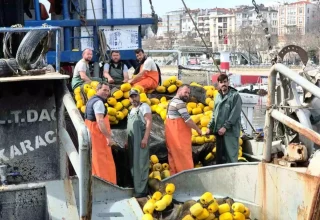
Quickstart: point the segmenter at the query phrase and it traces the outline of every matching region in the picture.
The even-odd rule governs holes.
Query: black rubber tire
[[[19,67],[17,61],[14,59],[0,59],[0,77],[9,77],[14,75],[14,71],[13,73],[12,68],[16,73]],[[11,67],[11,69],[8,65],[8,63]]]
[[[16,55],[16,59],[20,67],[26,70],[34,69],[37,67],[41,60],[39,58],[43,49],[43,46],[39,43],[48,35],[48,31],[38,30],[31,30],[33,31],[29,31],[23,39],[19,47]]]

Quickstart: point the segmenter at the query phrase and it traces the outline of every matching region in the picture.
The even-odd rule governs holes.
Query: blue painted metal
[[[37,19],[38,21],[41,20],[40,11],[40,9],[39,0],[34,0],[35,14],[36,21]]]
[[[133,25],[141,25],[154,24],[154,19],[150,18],[127,18],[123,19],[97,19],[97,25],[100,26],[114,26]],[[82,26],[80,20],[75,20],[71,19],[73,20],[55,20],[35,21],[30,21],[32,20],[25,21],[25,26],[40,26],[45,23],[49,25],[55,26],[66,27],[78,27]],[[94,26],[96,22],[92,19],[88,19],[90,20],[86,20],[87,27],[88,26]]]
[[[138,43],[139,48],[142,48],[142,44],[141,35],[141,26],[139,26],[138,37],[139,42]]]
[[[68,0],[62,0],[62,4],[63,20],[41,20],[40,15],[39,0],[34,0],[36,12],[37,19],[25,21],[25,27],[32,27],[41,26],[45,23],[52,26],[57,26],[62,27],[64,31],[63,48],[64,51],[61,52],[61,62],[77,62],[81,57],[78,52],[72,52],[74,39],[89,38],[87,37],[75,37],[73,34],[73,27],[82,27],[85,25],[89,27],[93,27],[93,35],[92,35],[95,54],[93,58],[94,62],[98,61],[98,57],[99,41],[98,36],[96,33],[100,26],[110,26],[112,30],[114,26],[121,26],[128,25],[139,26],[139,32],[141,31],[141,25],[155,24],[153,18],[125,18],[125,0],[116,0],[118,1],[122,1],[123,5],[123,18],[119,19],[114,19],[114,0],[110,0],[110,5],[107,5],[106,0],[101,0],[102,4],[103,18],[98,20],[93,19],[85,20],[85,21],[78,19],[72,19],[70,13],[70,7]],[[86,15],[86,8],[83,4],[81,8],[78,0],[71,0],[71,2],[75,7],[78,14],[85,17]],[[122,59],[135,59],[135,55],[133,50],[127,50],[121,52]],[[48,63],[52,64],[56,63],[55,59],[54,61],[55,53],[50,51],[47,55],[47,59]],[[142,47],[141,37],[141,33],[138,34],[138,47]],[[110,7],[111,12],[110,16],[107,13],[107,7]],[[139,13],[142,17],[142,8]],[[111,20],[106,18],[111,16]],[[140,6],[142,4],[141,0],[140,1]]]
[[[79,0],[71,0],[71,2],[74,6],[76,11],[77,11],[78,14],[81,14],[80,5],[78,1]]]
[[[64,30],[64,50],[71,50],[71,28],[69,27],[65,27]],[[62,4],[63,6],[63,16],[64,20],[70,20],[69,8],[69,4],[68,0],[63,0]]]
[[[61,55],[61,62],[72,63],[78,62],[82,57],[82,51],[62,51],[60,57]],[[122,50],[120,51],[121,59],[126,60],[135,59],[135,57],[134,50]],[[53,64],[57,63],[55,61],[56,54],[55,51],[49,51],[47,54],[47,60],[48,64]],[[93,62],[98,61],[97,51],[93,51],[93,56],[92,60]],[[110,52],[109,50],[108,53]]]
[[[111,11],[110,9],[111,13],[111,19],[115,18],[114,17],[113,10],[113,0],[110,0],[110,7]]]
[[[122,2],[123,8],[122,6],[123,12],[123,18],[125,18],[125,7],[124,0],[122,0]]]
[[[107,8],[106,1],[104,1],[106,0],[102,1],[103,13],[103,19],[106,19],[107,17]]]
[[[97,35],[98,31],[97,33],[98,29],[98,27],[97,26],[93,26],[93,37],[94,49],[97,50],[99,49],[99,45],[98,34]]]

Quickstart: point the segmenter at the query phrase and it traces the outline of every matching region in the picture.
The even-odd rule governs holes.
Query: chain
[[[259,14],[260,14],[260,11],[255,1],[256,0],[252,0],[252,3],[255,8],[256,13]]]
[[[154,17],[155,13],[154,6],[153,8],[152,0],[149,0],[150,5],[152,13],[152,17]]]
[[[254,7],[257,14],[257,17],[260,21],[260,23],[263,29],[265,36],[266,40],[267,39],[269,55],[271,56],[272,64],[275,64],[277,61],[277,51],[273,51],[273,48],[271,40],[271,35],[269,31],[267,20],[264,18],[260,12],[258,5],[256,4],[255,0],[252,0],[252,3]]]
[[[155,12],[153,5],[152,0],[149,0],[150,5],[151,9],[151,15],[154,21],[154,25],[151,26],[151,28],[154,34],[156,35],[158,30],[158,20],[159,20],[158,16]]]

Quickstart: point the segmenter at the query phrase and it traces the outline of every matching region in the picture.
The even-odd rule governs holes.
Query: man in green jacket
[[[207,134],[212,133],[216,135],[216,160],[217,164],[230,163],[238,162],[239,140],[241,123],[241,119],[242,101],[240,96],[237,90],[229,86],[229,80],[227,74],[221,74],[218,78],[219,94],[215,98],[215,103],[213,116],[208,126]]]

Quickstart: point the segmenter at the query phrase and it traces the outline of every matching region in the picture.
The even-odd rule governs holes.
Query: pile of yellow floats
[[[231,199],[226,200],[222,199],[215,199],[211,192],[205,192],[198,201],[190,200],[186,203],[190,206],[189,210],[183,212],[182,220],[243,220],[250,219],[250,209],[243,204],[238,202],[235,202]],[[163,194],[159,191],[157,191],[150,196],[148,200],[143,207],[144,214],[141,220],[154,220],[153,215],[155,211],[160,213],[166,209],[172,202],[175,190],[175,185],[171,183],[167,183],[165,190],[165,193]]]
[[[117,124],[127,116],[132,107],[129,98],[129,92],[132,87],[129,83],[125,83],[120,86],[120,89],[116,90],[113,89],[112,96],[107,99],[106,106],[108,110],[109,119],[111,124]],[[200,128],[205,128],[210,120],[214,106],[214,98],[218,91],[212,86],[203,86],[206,91],[206,105],[201,103],[189,102],[187,105],[188,112],[192,115],[192,120],[195,121]],[[166,96],[161,97],[160,99],[154,98],[149,99],[143,88],[140,86],[133,86],[139,93],[141,102],[146,103],[150,106],[153,113],[157,113],[165,121],[166,117],[167,107],[170,100],[167,100]],[[93,81],[89,84],[85,84],[81,87],[77,87],[74,91],[74,96],[77,108],[83,113],[85,113],[86,103],[90,98],[96,94],[96,89],[99,82]],[[165,80],[162,85],[156,88],[157,93],[166,94],[174,94],[183,83],[174,76],[172,76]],[[214,141],[214,136],[206,137],[197,137],[193,130],[192,140],[194,144],[201,144]],[[203,87],[197,83],[191,83],[190,86],[194,86]]]
[[[250,210],[241,203],[231,203],[222,202],[220,205],[218,202],[213,196],[211,192],[205,192],[200,198],[199,202],[196,203],[190,207],[189,211],[190,213],[184,216],[182,220],[244,220],[249,219],[250,214]]]
[[[164,164],[159,163],[159,160],[157,156],[155,155],[151,155],[150,160],[150,166],[149,177],[150,179],[154,178],[155,179],[162,180],[170,176],[171,175],[169,169],[169,164],[167,163],[162,163]]]
[[[168,184],[167,184],[165,189],[165,193],[163,195],[160,191],[156,191],[152,196],[146,203],[143,207],[143,210],[144,214],[142,218],[142,220],[152,220],[154,219],[153,216],[152,217],[154,211],[158,211],[159,212],[163,211],[172,203],[173,195],[175,191],[175,185],[171,183],[170,183]]]

